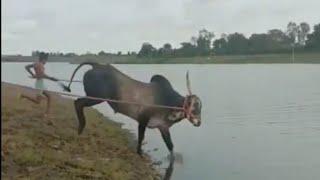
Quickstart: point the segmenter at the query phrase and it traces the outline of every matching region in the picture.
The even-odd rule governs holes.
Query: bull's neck
[[[185,101],[186,101],[186,97],[180,96],[179,101],[178,107],[184,107]]]

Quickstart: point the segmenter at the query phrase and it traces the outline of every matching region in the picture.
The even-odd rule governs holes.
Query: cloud
[[[37,22],[35,20],[27,19],[23,19],[12,23],[13,24],[10,24],[8,28],[12,30],[12,31],[19,32],[24,32],[34,30],[36,27],[37,29]]]
[[[276,2],[267,0],[161,0],[120,0],[116,1],[106,0],[93,0],[89,1],[83,0],[57,0],[53,1],[33,0],[24,1],[18,0],[2,0],[2,22],[4,27],[1,33],[5,35],[4,52],[12,52],[29,54],[33,49],[47,49],[53,51],[73,52],[82,53],[87,51],[96,52],[102,50],[111,52],[124,51],[138,51],[143,42],[149,42],[158,47],[168,42],[177,47],[182,41],[189,41],[191,36],[196,35],[198,30],[204,28],[214,32],[218,36],[222,33],[242,32],[248,35],[254,32],[265,32],[269,29],[274,28],[284,29],[289,21],[307,21],[312,25],[320,22],[318,11],[319,1],[315,0],[280,0]]]
[[[1,34],[3,41],[5,41],[16,40],[20,38],[20,36],[18,34],[14,33],[6,32],[2,32]]]
[[[33,20],[27,19],[20,19],[22,20],[17,20],[12,22],[5,25],[2,31],[2,36],[4,41],[17,40],[18,40],[27,34],[34,31],[37,27],[37,22]]]
[[[99,38],[100,34],[97,32],[92,32],[88,34],[89,39],[97,40]]]

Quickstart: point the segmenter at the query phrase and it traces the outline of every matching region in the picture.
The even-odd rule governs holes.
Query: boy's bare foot
[[[49,113],[45,113],[44,115],[44,119],[45,119],[48,125],[54,125],[52,121],[51,122],[51,117]]]
[[[53,126],[54,125],[52,121],[51,120],[47,120],[47,124],[51,126]]]

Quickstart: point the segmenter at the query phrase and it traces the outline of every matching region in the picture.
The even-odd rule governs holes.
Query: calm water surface
[[[202,127],[194,127],[187,121],[183,121],[171,128],[171,132],[176,151],[183,157],[174,163],[171,179],[180,180],[186,179],[249,180],[258,179],[267,180],[280,179],[289,180],[300,179],[309,180],[320,179],[320,65],[286,64],[255,65],[114,65],[119,69],[132,77],[141,81],[148,82],[153,74],[163,74],[171,81],[175,89],[183,95],[187,94],[185,82],[185,72],[189,70],[192,89],[202,100],[203,107],[202,114]],[[155,161],[163,161],[158,167],[164,174],[168,164],[166,157],[168,152],[162,140],[158,131],[149,129],[146,133],[146,144],[143,149],[149,152]],[[33,86],[34,80],[28,79],[24,67],[25,63],[2,63],[1,75],[3,81],[21,84],[28,86]],[[61,78],[68,79],[76,66],[64,63],[49,63],[45,66],[49,74]],[[125,127],[137,133],[137,123],[121,115],[116,114],[105,104],[94,106],[105,115],[119,122],[126,122]],[[72,87],[73,93],[85,95],[81,83],[75,83]],[[55,83],[47,82],[49,89],[61,91]],[[76,75],[76,79],[82,79],[83,72],[90,67],[86,67]]]

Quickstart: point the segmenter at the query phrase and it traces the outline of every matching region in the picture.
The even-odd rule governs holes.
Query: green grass
[[[40,105],[36,105],[24,100],[19,101],[16,97],[17,93],[22,91],[26,93],[23,89],[10,85],[2,83],[1,106],[2,135],[1,148],[4,161],[2,161],[2,178],[7,179],[42,179],[148,179],[159,179],[159,173],[152,167],[152,163],[148,157],[141,158],[129,144],[135,141],[128,131],[122,129],[120,124],[114,122],[102,116],[102,114],[91,108],[85,109],[85,115],[87,119],[87,124],[82,135],[77,135],[77,121],[72,101],[56,96],[54,100],[51,119],[53,125],[48,124],[48,121],[41,116],[45,110],[44,102]]]
[[[23,166],[34,166],[41,165],[43,160],[41,155],[33,148],[31,147],[30,147],[22,149],[15,157],[14,155],[14,160],[18,165]]]

